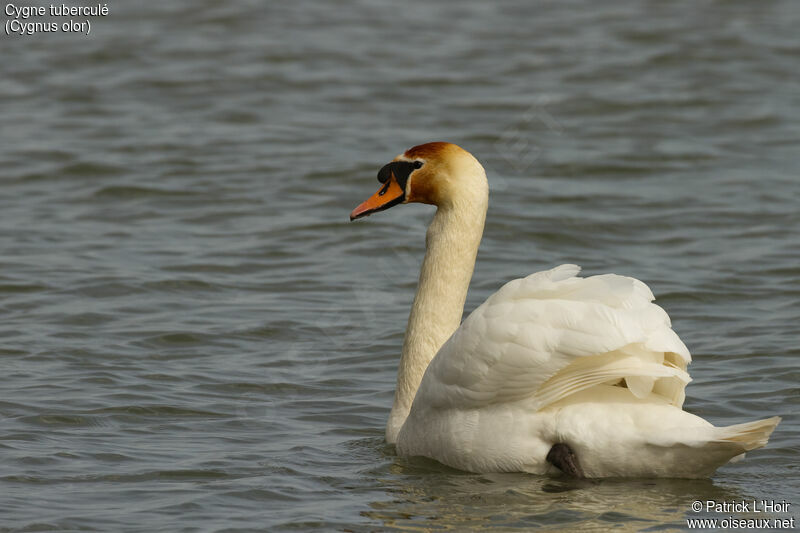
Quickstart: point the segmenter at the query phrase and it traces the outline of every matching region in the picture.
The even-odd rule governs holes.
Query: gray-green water
[[[800,519],[800,157],[800,4],[793,2],[451,2],[215,2],[112,2],[109,17],[94,19],[91,35],[0,36],[0,69],[0,531],[503,530],[668,530],[685,528],[692,501],[788,500],[794,507],[775,517]],[[480,158],[488,170],[492,192],[487,226],[467,304],[470,311],[506,280],[566,262],[580,263],[588,275],[611,271],[640,278],[650,285],[694,356],[686,408],[720,425],[779,414],[785,418],[767,446],[705,481],[651,480],[607,481],[582,485],[518,474],[478,475],[453,471],[427,461],[398,459],[383,440],[398,356],[431,214],[429,206],[402,206],[353,224],[346,217],[375,187],[378,168],[411,145],[432,140],[456,141]]]

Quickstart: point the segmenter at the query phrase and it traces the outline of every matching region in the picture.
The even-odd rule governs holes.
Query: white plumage
[[[509,282],[477,308],[458,326],[482,230],[488,194],[483,169],[473,157],[453,144],[433,143],[413,148],[395,160],[420,163],[407,175],[403,199],[433,203],[439,207],[428,232],[426,253],[400,362],[395,401],[387,428],[387,441],[395,442],[399,455],[429,457],[456,468],[477,472],[522,471],[540,474],[560,474],[557,461],[548,460],[548,453],[557,443],[567,445],[580,464],[580,474],[589,477],[631,476],[708,477],[722,464],[764,444],[779,421],[778,417],[720,428],[682,410],[691,355],[675,332],[665,311],[653,303],[653,294],[645,284],[633,278],[610,274],[582,278],[576,265],[565,265]],[[367,202],[353,212],[353,219],[378,209]]]
[[[611,274],[580,279],[576,265],[565,265],[510,282],[476,309],[442,347],[424,374],[409,415],[397,439],[398,453],[431,457],[456,468],[474,471],[524,471],[542,474],[558,471],[544,459],[553,442],[569,442],[588,477],[630,476],[706,477],[736,454],[763,445],[778,419],[716,429],[711,424],[682,410],[690,353],[672,329],[668,315],[653,302],[652,292],[639,280]]]

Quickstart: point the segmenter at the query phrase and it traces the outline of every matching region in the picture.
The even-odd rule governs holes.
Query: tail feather
[[[745,452],[765,446],[771,434],[782,418],[776,416],[766,419],[723,427],[687,427],[675,428],[662,434],[657,438],[651,438],[649,443],[659,450],[657,454],[665,464],[670,465],[668,474],[659,474],[671,477],[682,477],[695,478],[710,477],[717,468],[729,462],[736,462],[744,457]]]
[[[741,447],[742,452],[760,448],[766,445],[770,436],[782,418],[777,416],[765,419],[723,427],[716,428],[716,440],[720,442],[726,442],[735,444]]]

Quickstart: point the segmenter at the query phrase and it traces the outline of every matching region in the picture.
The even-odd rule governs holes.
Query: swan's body
[[[652,292],[639,280],[611,274],[581,279],[578,266],[565,265],[509,282],[459,324],[483,228],[489,198],[484,168],[469,153],[449,143],[429,143],[408,150],[380,171],[381,190],[351,213],[353,219],[401,203],[416,201],[438,205],[426,239],[426,253],[400,359],[395,397],[385,436],[403,456],[425,456],[456,468],[477,472],[522,471],[543,474],[566,473],[589,477],[631,476],[708,477],[720,466],[748,451],[765,445],[779,417],[721,428],[682,410],[690,353],[672,329],[667,314],[653,302]]]

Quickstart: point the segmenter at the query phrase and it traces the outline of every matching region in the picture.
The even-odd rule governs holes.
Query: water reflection
[[[626,531],[686,529],[685,517],[694,516],[689,507],[694,500],[734,501],[744,498],[738,490],[716,485],[712,480],[642,479],[574,480],[512,473],[474,474],[456,471],[429,460],[395,458],[381,480],[390,499],[372,502],[362,516],[378,521],[388,528],[413,531],[446,530],[478,530],[486,527],[527,529],[604,531],[610,529]]]

